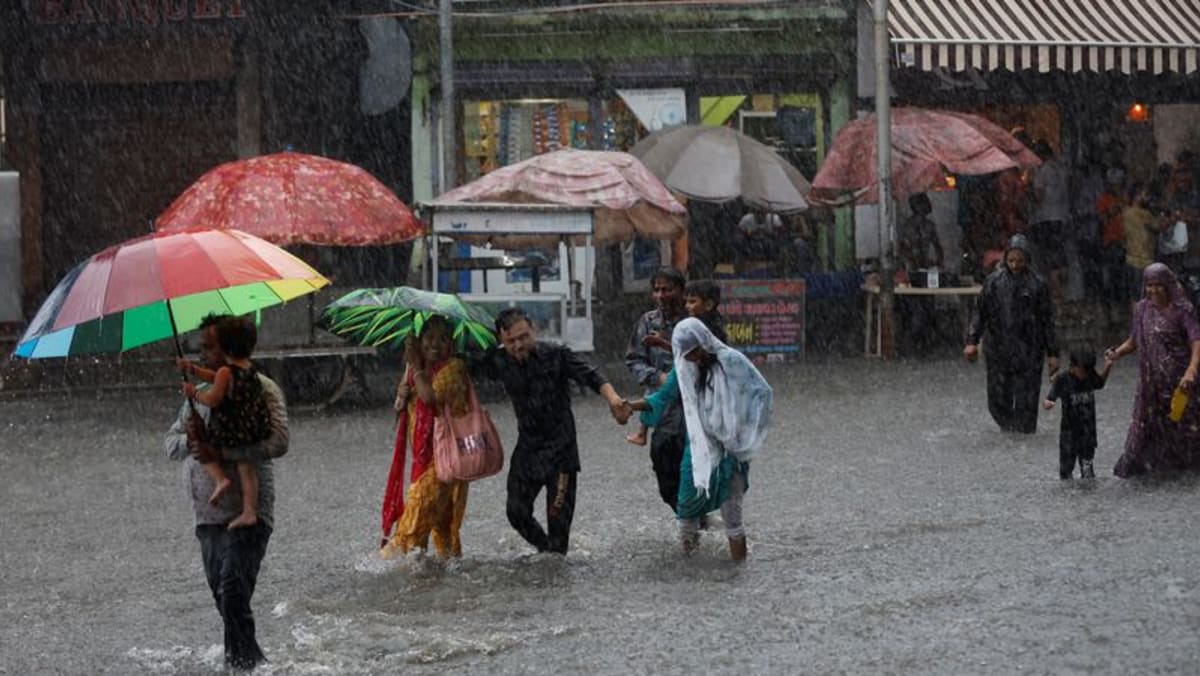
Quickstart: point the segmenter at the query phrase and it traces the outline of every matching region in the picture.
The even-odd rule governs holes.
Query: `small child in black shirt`
[[[1055,400],[1061,399],[1064,403],[1062,414],[1059,440],[1060,452],[1059,474],[1061,479],[1071,479],[1077,460],[1080,467],[1080,478],[1095,478],[1093,462],[1097,441],[1094,391],[1103,389],[1113,364],[1112,360],[1106,358],[1103,369],[1098,373],[1095,368],[1096,356],[1093,350],[1075,350],[1070,355],[1070,366],[1068,372],[1056,378],[1043,404],[1043,409],[1050,410],[1055,406]]]

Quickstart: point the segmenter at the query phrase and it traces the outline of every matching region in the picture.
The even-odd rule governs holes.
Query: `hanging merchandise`
[[[546,146],[548,150],[556,150],[561,149],[561,133],[559,109],[557,105],[549,105],[544,108],[544,132],[546,136]]]
[[[602,142],[602,149],[609,151],[616,150],[616,123],[611,117],[605,119],[602,125],[602,131],[603,135]]]
[[[570,123],[570,139],[572,147],[578,149],[587,149],[589,145],[590,134],[589,133],[587,122],[577,120]]]
[[[539,107],[533,111],[532,124],[533,153],[537,155],[543,154],[549,150],[549,137],[547,127],[548,121],[543,108]]]
[[[497,161],[500,166],[506,166],[510,163],[510,150],[511,122],[512,112],[509,106],[500,105],[499,128],[496,140]]]

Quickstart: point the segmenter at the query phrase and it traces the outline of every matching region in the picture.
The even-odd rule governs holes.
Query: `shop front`
[[[807,1],[767,10],[717,5],[704,10],[638,8],[557,13],[523,18],[478,19],[455,14],[454,37],[458,184],[465,183],[497,167],[562,147],[625,151],[652,132],[679,124],[731,126],[771,146],[810,178],[822,158],[830,133],[847,119],[851,103],[853,17],[838,3]],[[812,228],[808,219],[777,219],[771,234],[778,242],[751,241],[737,225],[748,210],[738,202],[719,204],[689,203],[689,233],[685,244],[640,239],[596,250],[596,293],[602,303],[621,303],[627,293],[641,301],[654,270],[665,263],[688,268],[691,277],[748,276],[769,279],[798,275],[795,256],[777,254],[803,236],[814,267],[852,264],[852,230],[848,220]],[[418,196],[440,192],[434,181],[437,152],[436,32],[430,20],[411,22],[416,53],[413,98],[414,190]],[[506,252],[521,257],[530,252]]]
[[[960,5],[933,12],[931,0],[890,0],[888,18],[892,60],[893,104],[949,109],[981,115],[1005,128],[1023,133],[1029,143],[1043,142],[1071,168],[1073,192],[1094,175],[1118,169],[1123,187],[1161,184],[1179,160],[1200,150],[1200,16],[1176,0],[1149,0],[1139,3],[1105,0],[1089,3],[1066,3],[1054,10],[1048,4],[1025,11],[1025,3],[1008,0],[982,5]],[[949,220],[946,235],[968,234],[996,215],[994,196],[1005,189],[990,178],[960,178],[958,187],[940,198]],[[869,20],[871,3],[864,0],[859,7],[859,47],[869,60],[864,20]],[[875,74],[860,69],[859,96],[870,96]],[[989,229],[994,238],[1010,233],[998,222]],[[860,228],[859,235],[869,241],[878,234]],[[1028,183],[1034,174],[1027,171],[1022,180]]]

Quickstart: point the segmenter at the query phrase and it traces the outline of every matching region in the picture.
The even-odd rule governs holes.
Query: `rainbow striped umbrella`
[[[156,233],[119,244],[97,253],[69,272],[46,299],[17,345],[14,355],[25,358],[63,357],[72,355],[121,352],[198,328],[202,318],[209,314],[246,314],[311,293],[329,284],[328,280],[299,259],[269,242],[236,230],[197,229],[178,232]]]

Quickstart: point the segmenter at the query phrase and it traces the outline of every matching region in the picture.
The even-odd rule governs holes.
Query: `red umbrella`
[[[979,116],[964,113],[913,108],[899,108],[892,111],[892,191],[896,200],[944,186],[946,174],[986,174],[1013,168],[1039,166],[1040,160],[1007,131]],[[861,203],[878,203],[876,145],[876,119],[873,114],[846,124],[836,135],[830,151],[813,181],[812,199],[828,203],[852,200]]]
[[[317,156],[293,152],[285,152],[221,164],[209,171],[183,192],[157,220],[156,230],[173,231],[197,227],[241,230],[280,245],[302,244],[354,246],[395,244],[421,237],[424,227],[394,193],[363,169],[353,165]]]
[[[594,209],[596,242],[600,244],[631,240],[635,235],[655,239],[676,239],[685,233],[686,210],[660,181],[635,157],[627,153],[565,149],[544,154],[495,170],[472,182],[442,194],[432,203],[435,207],[460,202],[545,203]]]

